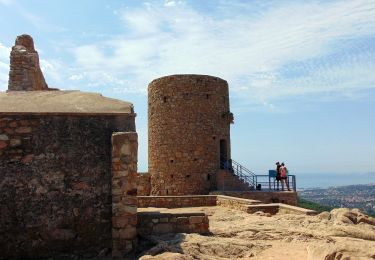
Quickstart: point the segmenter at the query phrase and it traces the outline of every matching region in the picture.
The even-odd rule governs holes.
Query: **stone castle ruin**
[[[32,38],[27,35],[20,35],[11,51],[8,93],[0,93],[0,245],[1,257],[22,259],[29,258],[37,259],[54,255],[74,254],[90,257],[96,256],[111,249],[113,256],[126,255],[135,248],[136,203],[137,139],[135,124],[135,115],[132,103],[106,98],[98,94],[75,91],[49,91],[39,65],[38,55],[35,50]]]
[[[35,49],[33,39],[28,35],[21,35],[16,38],[15,44],[12,48],[10,56],[10,67],[9,78],[8,91],[18,91],[25,90],[23,91],[42,90],[48,90],[48,86],[45,80],[42,72],[39,65],[39,57],[38,53]]]
[[[226,81],[216,77],[201,75],[173,75],[160,78],[151,82],[148,89],[149,151],[149,172],[144,174],[137,174],[137,152],[138,144],[135,123],[136,116],[132,103],[103,97],[99,94],[76,91],[63,91],[49,88],[39,66],[39,58],[30,35],[22,35],[17,38],[10,55],[10,66],[8,92],[0,94],[0,250],[3,257],[13,259],[31,258],[36,259],[54,256],[69,258],[79,257],[84,258],[100,257],[110,255],[114,258],[134,258],[138,238],[156,234],[183,232],[188,233],[209,233],[208,216],[201,212],[166,213],[143,210],[148,207],[176,208],[198,206],[220,206],[244,211],[250,213],[261,209],[274,214],[279,211],[289,212],[299,210],[284,204],[259,204],[274,202],[274,194],[263,192],[254,192],[254,185],[241,179],[234,170],[223,169],[223,164],[231,158],[230,127],[234,115],[230,112],[228,86]],[[296,192],[286,192],[277,196],[281,201],[292,205],[296,205]],[[302,214],[313,214],[307,211]]]
[[[149,135],[149,172],[151,176],[151,195],[178,195],[207,194],[211,191],[216,190],[216,175],[220,167],[220,162],[230,158],[230,124],[232,120],[229,108],[228,82],[216,77],[195,75],[174,75],[156,79],[149,84],[148,91],[148,99],[149,109],[148,113]]]

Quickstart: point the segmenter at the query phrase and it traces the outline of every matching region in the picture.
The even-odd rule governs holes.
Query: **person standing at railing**
[[[276,162],[276,176],[277,186],[277,190],[279,190],[279,182],[281,181],[280,170],[281,166],[279,162]]]
[[[282,191],[284,191],[284,182],[286,186],[288,190],[289,191],[290,191],[289,186],[287,173],[287,169],[284,163],[284,161],[281,165],[280,170],[281,183],[282,187]]]

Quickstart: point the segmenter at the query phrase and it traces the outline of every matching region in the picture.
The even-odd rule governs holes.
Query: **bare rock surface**
[[[39,57],[38,53],[35,49],[33,40],[30,35],[23,34],[18,36],[12,49],[10,56],[10,67],[8,87],[8,91],[18,91],[49,90],[49,89],[42,72],[39,63]]]
[[[288,214],[278,214],[270,217],[263,214],[251,214],[220,207],[200,207],[198,208],[190,208],[174,209],[174,211],[186,212],[190,210],[205,212],[209,217],[211,234],[206,236],[195,234],[175,234],[147,237],[151,244],[140,253],[140,259],[254,259],[359,259],[375,259],[375,226],[371,224],[373,219],[363,214],[358,210],[336,209],[331,212],[324,212],[316,216],[311,216]]]

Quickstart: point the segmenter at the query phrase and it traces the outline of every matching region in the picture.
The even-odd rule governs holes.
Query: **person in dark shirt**
[[[281,176],[280,169],[281,166],[279,162],[276,162],[276,176],[277,186],[277,190],[279,190],[279,184],[281,180]]]

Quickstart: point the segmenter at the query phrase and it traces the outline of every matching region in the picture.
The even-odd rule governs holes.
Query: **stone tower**
[[[149,171],[151,175],[151,195],[173,195],[206,194],[211,190],[216,190],[216,174],[220,167],[221,162],[230,158],[230,124],[233,120],[233,116],[229,109],[229,102],[228,85],[226,81],[216,77],[201,75],[172,75],[153,80],[148,87],[148,95],[149,109],[148,113],[149,133]]]
[[[10,67],[8,87],[8,91],[22,91],[45,90],[49,90],[39,64],[39,57],[38,53],[35,49],[33,40],[30,35],[24,34],[16,37],[15,46],[13,46],[10,56]]]

